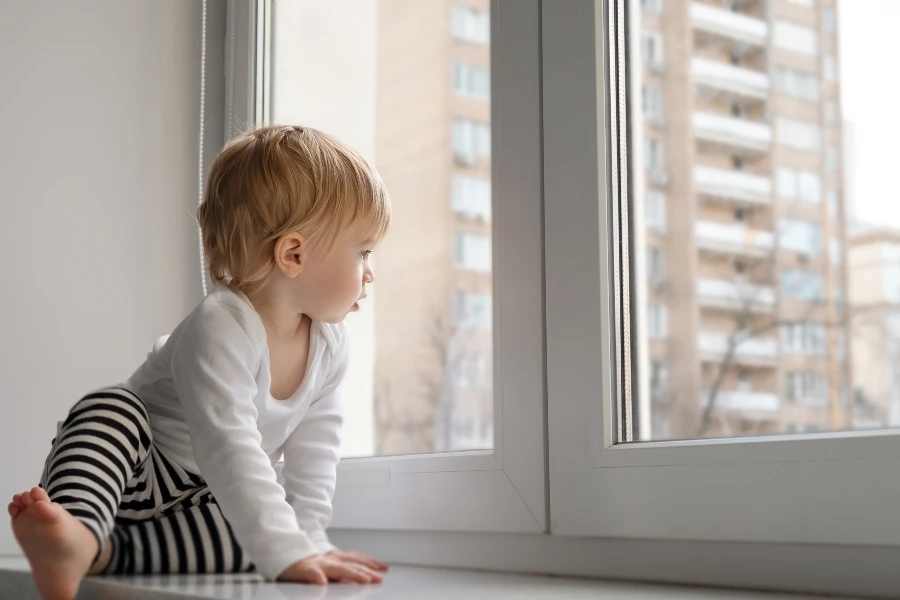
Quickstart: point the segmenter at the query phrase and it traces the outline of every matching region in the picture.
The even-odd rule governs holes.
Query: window
[[[818,78],[814,74],[795,70],[783,67],[776,67],[774,72],[775,74],[775,86],[778,91],[784,94],[812,102],[818,102],[820,95]]]
[[[825,325],[816,323],[802,323],[790,323],[782,326],[782,348],[789,353],[824,356],[827,352],[827,331]]]
[[[663,119],[663,108],[661,95],[658,87],[652,84],[645,84],[642,89],[642,105],[645,118],[657,123],[661,123]]]
[[[840,266],[843,262],[843,244],[839,238],[832,237],[830,241],[830,258],[833,266]]]
[[[642,33],[641,46],[643,58],[646,64],[655,69],[660,69],[664,65],[662,38],[660,34],[655,32],[645,32]]]
[[[455,118],[452,127],[453,147],[456,160],[462,165],[473,165],[477,158],[490,159],[491,153],[491,132],[489,123],[472,121],[467,119]]]
[[[828,391],[827,378],[823,373],[809,372],[796,372],[787,374],[786,388],[786,395],[789,400],[795,403],[815,407],[826,407],[828,404]]]
[[[840,216],[840,210],[837,192],[834,190],[829,190],[827,195],[828,195],[829,214],[831,218],[836,218]]]
[[[777,139],[780,144],[796,149],[812,152],[819,152],[821,149],[821,134],[820,129],[817,125],[785,117],[777,117],[776,124]]]
[[[665,258],[661,248],[655,246],[648,248],[647,261],[648,278],[651,285],[659,285],[665,281]]]
[[[796,53],[813,56],[818,52],[818,42],[816,32],[811,28],[786,21],[780,20],[775,20],[773,30],[774,42],[777,47]]]
[[[644,142],[644,147],[645,157],[644,155],[645,168],[649,171],[659,170],[664,168],[663,149],[663,145],[662,141],[654,138],[647,138]]]
[[[837,65],[835,57],[833,54],[827,54],[823,59],[823,68],[825,79],[830,82],[835,82],[838,80]]]
[[[666,365],[658,361],[651,361],[650,378],[650,385],[652,397],[653,404],[665,404],[668,399],[668,369]]]
[[[649,306],[648,315],[648,334],[651,339],[661,339],[667,336],[668,329],[667,324],[668,315],[666,306],[661,304],[657,304]]]
[[[838,171],[840,167],[840,160],[838,148],[834,144],[829,144],[827,150],[827,166],[829,171],[834,172]]]
[[[779,223],[779,243],[782,248],[811,256],[819,253],[822,249],[822,229],[818,224],[800,220],[782,218]]]
[[[491,269],[491,241],[489,236],[458,233],[454,235],[454,265],[460,269],[489,273]]]
[[[838,123],[839,115],[838,105],[837,101],[833,99],[828,99],[825,104],[826,112],[826,117],[829,124],[833,125]]]
[[[455,324],[460,327],[483,329],[490,329],[492,321],[492,296],[486,293],[458,291],[454,293],[453,311]]]
[[[783,298],[798,301],[807,301],[814,302],[824,300],[825,283],[823,278],[820,274],[804,271],[790,270],[782,271],[781,278],[781,293]]]
[[[812,8],[815,7],[815,0],[789,0],[790,3],[795,5]]]
[[[663,9],[663,0],[641,0],[641,4],[644,10],[651,12],[658,13],[662,13]]]
[[[453,35],[456,39],[467,42],[482,45],[488,45],[490,42],[490,17],[489,13],[465,6],[455,5],[452,10],[452,29]]]
[[[880,561],[831,560],[831,545],[889,548],[898,538],[891,499],[897,466],[891,432],[858,436],[841,431],[854,423],[822,387],[851,388],[856,345],[848,329],[848,366],[840,370],[831,356],[786,356],[779,327],[786,320],[826,319],[830,306],[784,301],[781,263],[770,265],[779,238],[779,217],[810,216],[818,207],[769,206],[778,168],[826,170],[825,156],[800,156],[780,140],[774,149],[764,126],[730,131],[713,141],[695,139],[690,127],[667,127],[664,149],[680,180],[665,199],[674,235],[666,246],[667,277],[679,294],[663,305],[633,273],[636,243],[661,241],[626,228],[652,224],[644,174],[641,119],[618,119],[648,81],[643,61],[623,55],[627,31],[640,36],[639,23],[608,23],[609,16],[636,17],[622,1],[546,4],[500,0],[491,59],[473,56],[479,46],[457,48],[473,64],[491,65],[493,103],[453,99],[453,54],[434,65],[422,40],[452,41],[450,15],[438,10],[443,30],[431,36],[421,0],[411,0],[393,16],[370,12],[401,3],[367,3],[343,14],[329,34],[343,34],[339,52],[318,52],[340,63],[359,36],[346,19],[367,10],[358,21],[376,25],[357,56],[372,76],[328,79],[320,110],[337,109],[336,100],[367,98],[368,105],[344,107],[335,118],[315,118],[309,92],[289,103],[275,85],[274,119],[284,120],[291,105],[299,118],[367,147],[367,132],[380,137],[366,148],[391,183],[397,217],[391,238],[377,254],[378,286],[373,320],[350,323],[364,353],[354,353],[347,436],[354,444],[362,431],[377,431],[376,458],[343,461],[335,503],[336,525],[348,547],[362,529],[371,548],[382,542],[382,530],[403,529],[404,544],[390,544],[397,556],[452,538],[447,557],[466,544],[470,530],[498,551],[484,554],[515,562],[524,555],[498,538],[572,551],[565,536],[576,536],[583,555],[616,558],[584,562],[607,576],[621,570],[658,576],[671,554],[648,540],[667,540],[666,550],[691,552],[692,577],[713,571],[706,583],[770,584],[741,569],[718,569],[717,564],[757,564],[747,553],[815,567],[781,570],[776,586],[821,591],[822,573],[879,572]],[[689,62],[696,56],[746,55],[746,62],[764,66],[777,60],[761,19],[752,19],[764,3],[732,2],[723,28],[721,9],[699,3],[666,0],[666,14],[692,31],[684,52],[668,53],[666,77],[650,76],[664,99],[698,97]],[[447,127],[455,115],[488,122],[492,110],[498,117],[493,123],[494,203],[503,216],[488,224],[460,223],[452,211],[453,147]],[[456,234],[493,236],[495,274],[451,268]],[[494,331],[455,326],[454,291],[496,294]],[[697,218],[728,214],[737,202],[748,206],[746,222],[705,245],[694,234]],[[783,277],[805,297],[836,300],[834,281],[848,274],[829,265],[827,295],[824,270]],[[759,102],[759,87],[746,91],[746,116],[775,127],[779,118],[798,117],[796,103]],[[721,169],[716,204],[687,193],[696,163]],[[443,332],[440,377],[423,380],[431,347],[414,340],[436,331]],[[318,80],[284,70],[314,68],[321,61],[288,60],[276,50],[274,80]],[[392,414],[380,403],[406,382],[423,390]],[[494,403],[477,386],[480,356],[492,357]],[[391,349],[383,333],[391,317],[417,332],[399,337],[401,349]],[[393,35],[392,42],[413,39],[384,65],[378,57],[379,37]],[[476,451],[394,459],[399,438],[416,439],[410,452]],[[734,90],[702,96],[721,116],[730,114]],[[465,389],[448,384],[458,347],[464,347]],[[666,104],[669,123],[690,123],[689,102]],[[449,89],[416,96],[431,73]],[[414,435],[384,435],[411,424],[399,420],[406,412],[416,419]],[[880,62],[875,55],[862,64],[841,63],[848,76]],[[276,46],[308,37],[275,29]],[[791,59],[792,66],[820,64],[820,53]],[[699,352],[704,327],[716,334],[709,352]],[[744,156],[745,170],[729,173],[733,155]],[[826,121],[819,104],[799,114]],[[829,140],[843,140],[840,121],[829,129]],[[738,261],[747,265],[742,278],[727,269]],[[486,164],[463,173],[487,179]],[[828,224],[829,235],[844,228],[839,216]],[[721,372],[721,390],[711,400],[710,387]],[[894,582],[896,573],[881,571],[882,582]],[[883,98],[884,89],[875,85],[867,94]],[[665,29],[660,48],[677,34]],[[851,586],[850,578],[832,577],[829,581]],[[329,72],[356,72],[338,63]],[[760,85],[745,77],[741,90]],[[403,127],[380,122],[401,117]],[[793,13],[768,2],[778,15]],[[826,323],[829,336],[842,325]],[[711,541],[683,546],[681,540]]]
[[[452,181],[452,197],[454,211],[463,219],[490,221],[492,200],[491,195],[491,181],[464,175],[454,175]]]
[[[823,32],[827,35],[834,35],[836,30],[835,8],[828,6],[822,8],[822,26]]]
[[[666,216],[666,203],[664,194],[657,191],[650,191],[646,193],[646,220],[648,228],[660,234],[665,233],[667,229]]]
[[[476,66],[466,62],[458,62],[454,63],[453,74],[453,89],[458,95],[470,97],[481,100],[490,100],[490,70],[486,67]]]
[[[821,179],[818,173],[809,171],[799,171],[784,167],[779,167],[776,172],[777,187],[778,195],[783,198],[809,203],[821,203]]]

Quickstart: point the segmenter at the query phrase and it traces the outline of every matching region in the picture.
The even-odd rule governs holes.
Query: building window
[[[809,355],[824,356],[827,352],[827,330],[823,324],[811,323],[793,323],[782,326],[782,339],[783,347],[786,352]]]
[[[774,24],[773,34],[775,46],[788,51],[811,56],[816,56],[818,52],[818,41],[816,32],[811,28],[787,21],[780,20],[776,20]]]
[[[823,277],[819,274],[806,271],[792,270],[786,270],[781,273],[780,285],[782,298],[798,301],[822,301],[825,297],[825,286]]]
[[[454,235],[454,266],[460,269],[487,273],[491,272],[491,238],[483,235],[459,234]]]
[[[825,407],[828,405],[828,391],[827,380],[824,374],[813,372],[796,372],[787,374],[786,387],[786,395],[789,400],[796,403],[810,406]]]
[[[836,31],[836,19],[834,7],[824,7],[822,11],[822,26],[823,32],[827,35],[834,35]]]
[[[831,218],[838,218],[840,210],[837,192],[834,190],[829,190],[827,194],[828,198],[829,212]]]
[[[810,8],[815,7],[815,0],[789,0],[790,3],[794,4],[799,6],[810,7]]]
[[[830,241],[830,255],[832,266],[840,266],[843,261],[843,245],[840,239],[832,237]]]
[[[490,42],[490,16],[488,12],[482,11],[469,7],[461,6],[457,5],[452,8],[452,30],[454,38],[458,40],[481,45],[488,45]]]
[[[491,187],[490,180],[483,179],[462,175],[454,175],[452,179],[452,196],[453,208],[457,215],[465,219],[490,221],[492,204]]]
[[[663,9],[663,0],[641,0],[641,4],[644,10],[651,12],[658,13],[662,13]]]
[[[453,312],[455,325],[462,327],[480,329],[490,329],[492,324],[492,298],[491,294],[464,291],[455,291],[453,298]]]
[[[782,145],[800,150],[812,152],[819,152],[821,149],[821,133],[820,128],[816,125],[811,123],[783,117],[776,118],[777,141]]]
[[[840,157],[839,152],[837,146],[833,145],[829,145],[827,149],[827,166],[829,171],[834,172],[838,171],[840,167]]]
[[[778,168],[776,172],[776,179],[778,194],[782,198],[809,203],[820,203],[822,190],[821,179],[818,173],[810,171],[799,171],[787,168]]]
[[[664,339],[667,335],[667,309],[666,305],[658,304],[653,304],[648,307],[648,334],[650,339]]]
[[[823,68],[825,79],[830,82],[835,82],[838,80],[837,65],[835,56],[832,54],[824,55],[823,62]]]
[[[646,211],[646,221],[647,227],[660,234],[664,234],[667,230],[666,215],[666,203],[664,194],[657,191],[650,191],[646,193],[645,201]]]
[[[648,278],[651,285],[659,285],[665,281],[665,258],[661,248],[654,246],[648,247],[647,260]]]
[[[819,225],[806,221],[782,218],[779,223],[779,241],[781,248],[812,256],[817,255],[822,249],[822,230]]]
[[[833,99],[828,99],[825,104],[826,114],[827,120],[829,124],[837,124],[838,120],[838,105],[837,101]]]
[[[452,137],[455,159],[460,163],[466,165],[474,164],[477,158],[491,159],[491,129],[488,123],[474,121],[466,119],[455,118],[452,125]]]
[[[490,100],[490,72],[489,68],[485,67],[476,66],[466,62],[458,61],[454,63],[453,78],[453,86],[454,90],[458,95],[470,97],[483,100]]]
[[[668,369],[665,364],[655,360],[650,362],[650,383],[651,401],[655,404],[665,404],[668,399]]]
[[[664,168],[663,142],[660,140],[652,138],[646,138],[644,144],[644,160],[645,168],[649,171],[659,170]]]
[[[812,102],[818,102],[820,94],[818,77],[811,73],[791,69],[783,67],[777,67],[774,72],[775,76],[775,87],[780,93]]]
[[[643,31],[641,41],[642,55],[646,64],[652,68],[657,69],[661,69],[664,63],[663,48],[663,43],[661,35],[655,32]]]
[[[644,84],[642,88],[642,104],[644,117],[656,123],[661,123],[663,119],[663,110],[661,93],[658,87],[652,84]]]

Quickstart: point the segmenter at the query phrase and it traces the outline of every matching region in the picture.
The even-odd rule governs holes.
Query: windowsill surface
[[[437,600],[514,598],[524,600],[568,598],[572,600],[613,598],[617,600],[743,600],[780,598],[798,600],[803,596],[762,594],[745,592],[674,587],[489,573],[472,571],[408,567],[395,567],[382,586],[333,586],[321,588],[287,584],[271,584],[254,575],[162,577],[96,578],[85,580],[78,600],[104,599],[109,600],[135,598],[135,588],[140,588],[140,597],[155,600],[190,598],[275,600],[382,599],[402,600],[427,598]],[[24,600],[39,600],[24,559],[18,558],[0,558],[0,597]]]

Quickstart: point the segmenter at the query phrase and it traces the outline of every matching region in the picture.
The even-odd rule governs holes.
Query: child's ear
[[[289,278],[293,278],[299,275],[302,271],[305,265],[306,255],[308,245],[304,237],[298,233],[290,233],[282,236],[277,240],[274,249],[274,259],[276,268]]]

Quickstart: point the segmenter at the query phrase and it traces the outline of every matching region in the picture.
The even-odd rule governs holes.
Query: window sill
[[[863,597],[893,597],[897,592],[896,564],[900,564],[900,547],[843,546],[576,538],[534,534],[517,534],[335,530],[330,532],[331,540],[340,547],[368,552],[387,562],[397,564],[637,581],[656,583]]]

